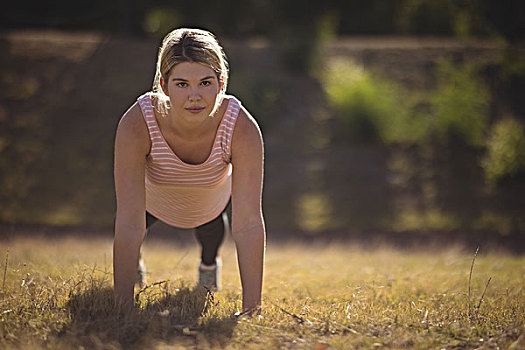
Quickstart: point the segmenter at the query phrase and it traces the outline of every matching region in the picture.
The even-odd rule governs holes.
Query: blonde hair
[[[200,29],[180,28],[172,31],[165,36],[160,47],[157,60],[155,78],[153,84],[152,91],[157,98],[154,104],[157,110],[162,114],[167,114],[169,107],[169,100],[166,95],[162,93],[161,81],[161,76],[166,83],[171,70],[176,65],[183,62],[192,62],[204,64],[212,69],[215,73],[220,85],[220,89],[218,97],[212,113],[214,113],[221,104],[227,89],[228,77],[228,63],[224,51],[213,34],[207,31]]]

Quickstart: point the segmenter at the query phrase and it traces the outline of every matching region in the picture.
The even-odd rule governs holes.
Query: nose
[[[198,89],[192,89],[189,94],[188,99],[192,102],[200,100],[201,97],[198,91]]]

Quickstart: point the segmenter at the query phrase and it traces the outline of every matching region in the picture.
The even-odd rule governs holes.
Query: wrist
[[[242,306],[242,310],[246,310],[253,309],[258,307],[260,308],[262,303],[260,293],[258,297],[251,297],[253,298],[245,297],[243,299]]]

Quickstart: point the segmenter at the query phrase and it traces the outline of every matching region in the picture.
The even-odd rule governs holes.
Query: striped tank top
[[[170,147],[162,135],[155,116],[152,103],[152,93],[147,93],[137,98],[147,125],[151,142],[151,148],[146,160],[145,178],[146,210],[154,216],[168,224],[181,228],[193,228],[208,222],[220,215],[228,203],[231,195],[231,178],[232,174],[231,153],[231,145],[233,132],[241,104],[235,97],[227,95],[228,105],[217,131],[210,155],[202,164],[191,164],[183,162]]]

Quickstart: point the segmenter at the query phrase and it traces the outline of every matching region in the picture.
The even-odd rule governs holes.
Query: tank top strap
[[[158,128],[154,113],[151,93],[145,93],[137,98],[140,107],[144,118],[147,125],[150,136],[158,131]]]
[[[220,126],[219,134],[219,138],[221,141],[221,145],[224,155],[224,159],[227,163],[231,163],[231,147],[233,134],[236,122],[241,108],[241,104],[239,100],[233,96],[227,96],[230,98],[228,106]]]

